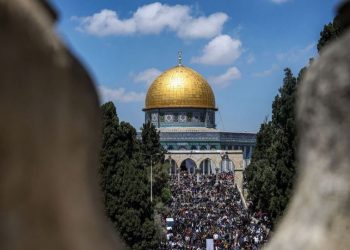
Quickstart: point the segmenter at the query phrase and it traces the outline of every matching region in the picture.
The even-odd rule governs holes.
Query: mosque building
[[[235,169],[244,169],[249,163],[256,140],[256,134],[244,132],[227,132],[221,131],[216,128],[216,113],[218,109],[215,102],[215,97],[212,89],[204,77],[194,70],[183,65],[180,52],[178,65],[165,71],[156,78],[150,86],[147,93],[143,111],[145,112],[145,122],[150,122],[157,128],[160,133],[160,140],[162,145],[167,151],[166,157],[171,161],[172,165],[171,173],[175,173],[180,170],[186,170],[190,173],[198,172],[204,174],[214,173],[217,171],[235,171]]]

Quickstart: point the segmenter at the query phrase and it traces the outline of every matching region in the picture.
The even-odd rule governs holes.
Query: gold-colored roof
[[[158,108],[173,108],[184,107],[216,109],[215,104],[215,98],[212,89],[206,80],[198,73],[192,69],[181,65],[179,65],[164,72],[156,78],[149,88],[146,97],[145,106],[144,110]]]

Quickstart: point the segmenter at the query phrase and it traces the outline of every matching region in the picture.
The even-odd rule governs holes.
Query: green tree
[[[157,249],[161,239],[159,226],[154,222],[154,210],[150,201],[150,195],[149,163],[143,156],[146,149],[152,152],[163,152],[160,146],[158,134],[158,141],[151,137],[145,136],[143,141],[138,140],[136,130],[129,123],[123,122],[119,122],[114,104],[110,102],[101,106],[103,130],[102,135],[101,164],[100,168],[101,180],[101,185],[105,199],[106,214],[127,245],[132,249]],[[166,179],[160,178],[156,183],[164,188],[167,184],[162,183]],[[148,141],[152,138],[153,149],[148,148],[152,145]],[[151,134],[155,131],[146,132]]]
[[[105,195],[105,199],[107,197],[106,193],[108,189],[107,186],[110,186],[111,182],[109,176],[113,174],[111,171],[115,171],[114,167],[118,159],[119,154],[118,153],[117,142],[118,144],[118,133],[119,121],[114,104],[112,102],[108,102],[101,106],[102,122],[102,144],[100,156],[100,162],[101,162],[99,171],[101,176],[100,182],[101,182],[102,189]]]
[[[283,80],[283,86],[279,90],[279,94],[275,98],[272,105],[272,117],[271,121],[265,120],[257,134],[257,142],[253,154],[251,163],[246,171],[246,178],[249,197],[253,203],[253,209],[268,212],[274,224],[283,213],[291,196],[295,175],[297,165],[295,156],[297,139],[295,106],[296,100],[296,93],[297,87],[302,81],[307,68],[303,67],[300,71],[296,79],[289,68],[285,69],[285,76]],[[324,26],[321,32],[317,47],[319,52],[327,45],[338,38],[344,30],[344,26],[338,14],[332,22]]]
[[[295,100],[297,84],[297,80],[293,75],[290,69],[285,69],[285,76],[283,81],[283,85],[279,90],[279,95],[276,96],[272,106],[272,120],[262,124],[260,130],[257,135],[257,142],[256,147],[253,153],[252,161],[247,171],[247,176],[249,196],[253,203],[254,209],[268,212],[274,222],[282,215],[291,195],[291,191],[293,186],[295,173],[295,155],[296,137],[295,114]]]
[[[323,30],[320,33],[320,38],[319,38],[317,46],[318,51],[319,53],[322,49],[324,47],[336,39],[343,33],[344,29],[344,25],[343,25],[339,15],[337,15],[333,20],[333,21],[325,25],[324,26]]]
[[[150,163],[151,156],[153,162],[156,163],[160,162],[164,157],[165,150],[163,148],[160,143],[160,136],[159,131],[157,131],[155,127],[152,123],[149,122],[142,125],[141,132],[142,152],[146,161]]]
[[[158,212],[163,212],[161,211],[165,209],[164,204],[168,203],[171,197],[169,179],[168,172],[169,174],[169,164],[164,163],[164,155],[165,151],[160,142],[160,137],[159,132],[152,123],[149,122],[142,125],[141,131],[142,155],[144,156],[144,160],[148,165],[149,169],[151,159],[152,157],[153,171],[153,194],[156,206],[156,207],[160,208]],[[163,204],[157,204],[161,202]]]
[[[264,120],[266,121],[261,125],[259,132],[257,134],[257,141],[256,146],[253,153],[251,163],[247,169],[246,174],[248,185],[249,197],[252,201],[255,209],[258,210],[265,210],[269,205],[269,197],[273,194],[272,190],[269,192],[261,192],[263,191],[262,187],[267,178],[267,182],[272,186],[271,179],[264,177],[266,176],[265,169],[268,165],[269,168],[271,164],[270,161],[271,155],[270,150],[270,146],[272,143],[272,133],[273,133],[271,121]],[[263,189],[266,190],[266,188]]]

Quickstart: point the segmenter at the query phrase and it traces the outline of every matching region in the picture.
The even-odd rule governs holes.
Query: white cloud
[[[140,102],[145,100],[145,93],[141,92],[127,91],[123,88],[118,88],[114,89],[110,88],[100,85],[98,88],[99,95],[102,101],[104,102],[111,101],[127,103],[134,102]]]
[[[276,58],[280,61],[296,62],[300,60],[304,60],[307,55],[315,48],[316,43],[313,42],[313,43],[308,44],[306,47],[302,48],[290,49],[289,51],[282,53],[278,53],[276,56]]]
[[[135,22],[138,32],[146,34],[158,34],[163,30],[167,28],[174,30],[178,29],[184,21],[189,18],[189,7],[184,5],[178,5],[170,6],[157,2],[151,4],[145,5],[137,9],[132,18],[128,19]]]
[[[210,41],[204,48],[201,56],[192,58],[192,62],[196,63],[212,65],[225,65],[233,63],[242,53],[242,45],[240,40],[234,39],[227,35],[219,35]]]
[[[111,10],[105,9],[99,12],[87,17],[73,17],[74,20],[79,20],[80,24],[78,28],[81,31],[91,34],[99,36],[105,36],[113,34],[117,35],[124,34],[129,34],[135,32],[136,28],[135,23],[129,20],[120,20],[116,12]]]
[[[215,13],[207,17],[191,18],[191,19],[188,23],[181,26],[178,30],[178,36],[182,38],[211,38],[221,33],[222,28],[228,17],[226,14],[222,13]]]
[[[260,72],[253,74],[255,77],[265,77],[269,76],[273,73],[279,69],[278,65],[274,64],[271,66],[272,67],[268,69],[261,72]]]
[[[274,3],[279,4],[285,3],[290,1],[292,0],[269,0]]]
[[[224,74],[216,76],[209,77],[209,81],[211,84],[219,86],[223,88],[229,86],[232,81],[241,78],[241,74],[237,67],[230,67]]]
[[[172,5],[172,6],[157,2],[139,7],[132,15],[130,18],[125,19],[121,19],[115,11],[107,9],[101,10],[101,11],[90,16],[82,17],[74,17],[71,19],[79,21],[78,29],[89,34],[98,36],[119,35],[127,35],[139,33],[142,34],[158,34],[163,31],[168,30],[174,31],[180,38],[210,38],[220,34],[224,24],[229,19],[226,13],[219,12],[206,16],[195,17],[191,15],[191,8],[186,5]]]
[[[136,74],[133,78],[134,82],[143,83],[150,85],[156,78],[157,77],[162,73],[159,69],[154,68],[150,68]]]

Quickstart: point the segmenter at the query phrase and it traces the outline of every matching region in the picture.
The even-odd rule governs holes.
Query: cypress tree
[[[144,158],[144,162],[146,162],[150,172],[151,157],[152,157],[153,173],[153,194],[155,201],[156,206],[161,207],[159,212],[163,212],[164,208],[164,204],[165,204],[169,201],[171,197],[169,179],[168,181],[169,165],[170,164],[164,163],[164,153],[166,152],[160,143],[160,136],[159,132],[152,123],[149,122],[142,125],[141,132],[142,154]],[[157,203],[163,203],[158,205]]]
[[[344,26],[338,14],[333,20],[333,21],[325,25],[324,25],[323,29],[320,33],[320,38],[319,38],[317,46],[318,51],[319,53],[322,49],[324,47],[336,39],[342,34],[344,30]]]
[[[249,196],[252,202],[252,209],[267,212],[270,216],[274,225],[283,213],[291,196],[293,186],[296,173],[296,160],[295,156],[297,139],[295,106],[296,100],[296,94],[297,86],[301,83],[307,68],[303,67],[300,71],[296,79],[289,68],[285,69],[285,76],[283,80],[283,85],[279,90],[279,94],[275,98],[272,105],[272,117],[271,121],[265,120],[257,134],[257,141],[256,146],[253,152],[251,163],[246,171],[246,177]],[[344,32],[344,27],[340,19],[337,15],[331,23],[327,24],[320,33],[320,37],[317,46],[319,52],[327,45],[339,37]]]
[[[100,168],[101,180],[101,187],[104,193],[106,213],[113,225],[127,245],[132,249],[157,249],[160,243],[160,230],[154,222],[154,210],[150,201],[150,184],[148,162],[142,157],[143,153],[150,145],[149,141],[152,137],[153,152],[163,152],[160,147],[160,143],[151,136],[145,137],[143,142],[138,140],[136,136],[136,130],[129,123],[123,122],[119,122],[114,104],[109,102],[101,106],[103,128],[102,135],[101,164]],[[163,179],[158,181],[160,186],[165,186]],[[153,131],[148,132],[153,135]]]
[[[254,209],[268,212],[274,223],[283,213],[289,200],[294,181],[295,171],[295,155],[296,137],[295,114],[295,101],[297,81],[288,67],[285,71],[284,84],[279,90],[279,95],[276,96],[272,106],[272,121],[266,121],[262,125],[258,134],[256,147],[253,153],[252,161],[247,171],[247,176],[249,196],[253,203]]]
[[[150,163],[150,159],[152,155],[152,162],[157,163],[163,160],[165,151],[161,145],[160,142],[160,138],[159,131],[157,131],[155,127],[152,123],[149,122],[144,124],[143,125],[141,129],[141,134],[142,140],[141,138],[142,146],[142,152],[146,161]]]

